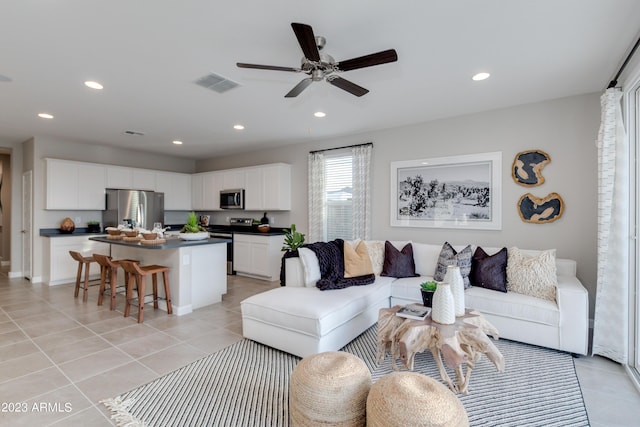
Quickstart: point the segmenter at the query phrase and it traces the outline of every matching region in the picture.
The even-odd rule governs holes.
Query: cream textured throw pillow
[[[369,275],[373,274],[373,269],[366,245],[363,241],[360,241],[355,249],[349,244],[345,242],[344,247],[344,277],[349,278]]]
[[[532,296],[552,301],[556,301],[556,294],[557,278],[555,249],[546,250],[535,256],[528,256],[516,247],[508,249],[508,256],[506,272],[507,276],[507,291],[514,292]]]
[[[385,246],[385,241],[373,240],[371,241],[364,241],[365,245],[366,245],[373,269],[373,273],[378,277],[382,271],[384,262]]]

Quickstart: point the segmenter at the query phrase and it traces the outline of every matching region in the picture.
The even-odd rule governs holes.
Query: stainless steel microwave
[[[233,209],[240,210],[244,209],[245,201],[245,189],[233,189],[229,190],[220,190],[220,209]]]

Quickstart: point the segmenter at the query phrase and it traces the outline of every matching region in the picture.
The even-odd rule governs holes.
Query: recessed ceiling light
[[[243,130],[246,128],[243,125],[237,124],[232,127],[236,130]]]
[[[486,79],[490,77],[490,73],[484,72],[482,72],[477,74],[472,77],[472,80],[477,81],[481,81]]]
[[[95,81],[85,81],[84,83],[87,87],[98,90],[102,90],[103,89],[103,85]]]
[[[46,119],[53,119],[54,117],[53,115],[46,113],[40,113],[39,112],[38,117]]]
[[[326,113],[325,113],[321,111],[317,111],[319,112],[315,112],[314,115],[316,117],[321,118],[326,116]]]
[[[176,140],[172,141],[173,144],[178,145],[182,145],[183,143],[183,142],[179,140]]]

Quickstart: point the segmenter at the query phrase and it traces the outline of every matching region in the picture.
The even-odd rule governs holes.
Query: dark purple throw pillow
[[[481,247],[477,247],[472,259],[472,264],[469,278],[472,285],[506,293],[507,291],[506,268],[508,255],[507,248],[503,248],[493,255],[488,255]]]
[[[381,274],[381,276],[387,276],[399,278],[419,276],[415,272],[415,265],[413,255],[412,243],[406,244],[401,251],[397,250],[389,241],[385,241],[385,251],[383,267]]]

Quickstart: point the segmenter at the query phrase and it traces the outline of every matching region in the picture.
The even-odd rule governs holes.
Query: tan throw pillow
[[[507,291],[514,292],[532,296],[552,301],[556,300],[557,275],[555,249],[546,250],[535,256],[529,256],[516,247],[508,249],[508,254],[506,274],[507,274]]]
[[[355,249],[349,244],[345,242],[344,247],[344,266],[345,264],[344,278],[350,278],[373,274],[373,269],[366,245],[363,241],[360,241]]]

